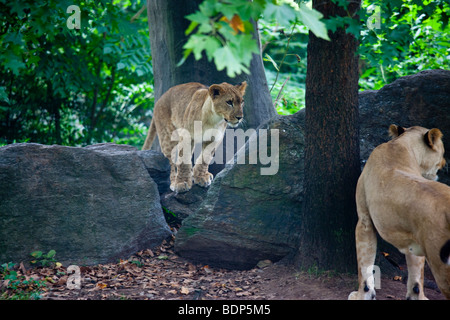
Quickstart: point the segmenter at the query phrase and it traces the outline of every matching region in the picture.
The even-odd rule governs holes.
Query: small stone
[[[271,260],[262,260],[257,263],[257,267],[261,269],[265,268],[273,264]]]

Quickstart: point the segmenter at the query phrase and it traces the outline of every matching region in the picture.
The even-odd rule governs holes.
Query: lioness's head
[[[432,180],[437,180],[437,171],[443,168],[446,162],[444,158],[444,146],[442,141],[443,133],[437,128],[429,129],[431,130],[422,127],[416,126],[409,128],[405,128],[395,125],[391,125],[389,128],[390,137],[396,138],[407,139],[408,144],[411,146],[421,170],[422,177]]]
[[[225,82],[221,84],[214,84],[209,87],[209,94],[213,102],[213,109],[218,115],[222,116],[227,123],[232,127],[237,127],[243,118],[243,114],[244,96],[247,84],[245,81],[234,86],[230,84]]]

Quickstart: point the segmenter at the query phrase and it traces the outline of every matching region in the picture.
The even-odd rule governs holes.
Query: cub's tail
[[[443,246],[440,251],[440,257],[443,262],[448,265],[450,265],[450,240],[448,240]]]
[[[155,138],[156,134],[156,128],[153,119],[152,119],[148,133],[146,139],[142,148],[142,150],[150,150],[153,142]]]

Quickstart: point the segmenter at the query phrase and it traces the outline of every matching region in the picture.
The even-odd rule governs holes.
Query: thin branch
[[[102,105],[98,114],[100,115],[106,107],[107,103],[108,103],[111,92],[114,86],[115,78],[116,68],[115,65],[112,69],[111,74],[111,82],[104,100]]]
[[[290,77],[289,75],[284,82],[282,86],[274,103],[275,108],[281,96],[281,94],[287,82],[289,81]]]
[[[281,61],[278,69],[277,72],[275,80],[269,92],[271,92],[273,89],[276,83],[277,83],[281,68],[284,62],[284,61],[288,54],[288,51],[291,39],[292,39],[297,22],[295,22],[292,28],[292,30],[290,36],[288,37],[288,41],[286,47],[284,55]]]
[[[138,18],[139,18],[139,17],[146,8],[147,4],[146,6],[146,2],[139,11],[132,17],[130,21],[131,23]]]

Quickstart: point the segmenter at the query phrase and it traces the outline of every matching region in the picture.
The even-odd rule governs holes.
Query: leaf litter
[[[69,276],[67,268],[58,263],[50,267],[34,267],[27,270],[21,262],[17,269],[17,273],[29,279],[45,281],[46,286],[42,288],[41,299],[48,300],[170,300],[174,299],[191,300],[255,300],[286,299],[309,300],[345,300],[349,293],[357,288],[357,275],[344,275],[332,276],[325,274],[319,276],[296,270],[292,267],[278,263],[274,264],[267,260],[263,261],[252,269],[243,271],[214,268],[207,265],[194,264],[176,255],[173,248],[174,239],[163,242],[160,246],[138,252],[127,259],[113,263],[90,266],[80,266],[81,288],[70,289],[67,283]],[[382,279],[382,290],[377,292],[377,299],[404,299],[406,287],[402,281],[390,279]],[[443,299],[442,294],[433,290],[428,290],[427,294],[429,299]],[[0,289],[6,285],[6,280],[0,280]]]
[[[120,259],[117,263],[101,264],[93,266],[80,266],[81,288],[77,289],[70,289],[67,283],[69,276],[67,269],[59,263],[50,267],[42,267],[25,269],[21,263],[19,271],[26,276],[45,281],[46,285],[42,290],[41,299],[54,300],[106,300],[128,299],[137,300],[155,299],[159,300],[170,299],[188,299],[192,300],[205,299],[238,299],[242,297],[251,297],[255,299],[262,299],[257,288],[252,288],[252,284],[261,279],[258,268],[248,271],[234,271],[211,267],[207,265],[196,265],[176,255],[173,249],[173,238],[169,241],[164,241],[159,247],[141,251],[124,260]],[[236,272],[242,273],[239,281],[234,280]]]

